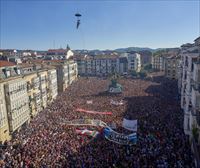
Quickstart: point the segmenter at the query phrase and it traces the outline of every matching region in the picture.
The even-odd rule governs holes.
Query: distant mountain
[[[130,47],[126,48],[120,48],[113,50],[97,50],[99,49],[93,50],[74,50],[77,51],[79,53],[87,53],[93,55],[99,55],[107,53],[108,54],[112,52],[124,53],[125,52],[139,52],[144,51],[155,52],[161,50],[176,50],[179,48],[160,48],[154,49],[146,47]]]
[[[129,52],[134,51],[139,52],[140,51],[144,51],[144,50],[153,52],[155,50],[147,47],[129,47],[127,48],[122,48],[116,49],[113,51],[120,52]]]

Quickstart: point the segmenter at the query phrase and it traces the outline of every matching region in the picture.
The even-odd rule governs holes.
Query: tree
[[[135,70],[131,70],[131,71],[130,73],[132,77],[137,77],[137,72]]]
[[[152,70],[152,64],[147,64],[144,66],[144,70],[148,71]]]
[[[139,78],[143,78],[141,79],[145,78],[147,75],[147,73],[145,71],[142,71],[137,74],[141,77]]]
[[[193,125],[192,132],[194,138],[197,143],[199,135],[198,128]]]

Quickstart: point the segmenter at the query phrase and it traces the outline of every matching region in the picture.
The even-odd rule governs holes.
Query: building
[[[141,55],[141,63],[142,65],[151,64],[152,56],[152,52],[147,50],[145,50],[137,52]]]
[[[164,59],[162,55],[153,55],[152,60],[152,64],[151,62],[152,66],[152,69],[160,71],[164,71],[165,67]]]
[[[139,54],[137,53],[124,53],[119,56],[120,55],[109,55],[89,56],[84,56],[77,58],[78,70],[79,75],[84,76],[107,76],[115,73],[122,74],[120,75],[126,74],[130,71],[134,70],[138,73],[141,69],[141,58]]]
[[[57,97],[58,93],[57,78],[57,72],[55,68],[50,68],[52,69],[48,69],[48,102],[51,102]]]
[[[141,68],[141,55],[137,53],[130,53],[132,52],[128,53],[127,57],[128,61],[128,71],[133,71],[133,70],[137,72],[140,72]]]
[[[68,76],[69,84],[73,84],[71,83],[76,80],[78,75],[77,63],[72,60],[70,62],[69,60],[67,64],[68,66]]]
[[[106,76],[113,73],[117,72],[117,66],[118,62],[117,58],[119,57],[115,56],[112,56],[102,55],[100,56],[87,56],[79,57],[77,60],[78,67],[78,71],[79,75],[84,76]]]
[[[37,74],[37,72],[31,72],[33,73],[29,73],[23,76],[23,79],[26,81],[27,85],[27,92],[29,100],[29,105],[31,118],[32,117],[36,116],[42,109],[41,106],[41,100],[40,96],[41,96],[39,85],[40,86],[39,82],[39,78]]]
[[[4,88],[4,84],[1,80],[0,83],[0,144],[5,141],[8,140],[10,140],[11,136],[10,138],[10,134],[8,120],[6,105],[5,96]]]
[[[45,68],[49,69],[48,66],[55,67],[52,69],[56,69],[56,70],[57,76],[56,74],[57,82],[57,88],[54,88],[59,92],[63,92],[73,81],[77,79],[78,74],[77,63],[72,59],[68,59],[70,60],[46,60],[42,62],[43,66],[43,68]],[[55,84],[54,85],[55,87]]]
[[[55,66],[50,66],[42,62],[41,66],[35,66],[35,63],[31,64],[25,63],[17,65],[13,63],[6,61],[0,61],[0,142],[4,142],[5,140],[9,140],[13,134],[20,129],[23,125],[28,124],[31,118],[35,117],[41,110],[47,107],[47,104],[52,102],[56,97],[58,93],[57,80],[57,72]],[[77,76],[77,68],[76,64],[70,64],[71,72],[66,74],[68,77],[70,73],[71,83]],[[67,65],[67,72],[69,72],[69,65]],[[76,74],[74,78],[75,72]]]
[[[74,53],[73,52],[69,47],[68,45],[66,49],[59,48],[61,49],[50,49],[48,50],[46,56],[44,57],[48,60],[52,60],[54,59],[61,60],[67,60],[74,56]]]
[[[178,73],[179,65],[180,57],[178,56],[173,55],[175,56],[170,56],[165,58],[165,76],[170,79],[178,79]]]
[[[36,73],[38,73],[39,81],[40,86],[39,86],[41,97],[41,105],[42,109],[46,108],[47,106],[47,98],[48,94],[47,96],[48,92],[47,94],[48,82],[48,74],[46,70],[40,70]]]
[[[12,78],[8,78],[7,81],[6,79],[4,85],[4,89],[6,104],[8,117],[9,125],[9,129],[11,133],[12,133],[19,129],[23,125],[29,122],[30,118],[30,113],[28,96],[27,91],[27,84],[25,80],[20,77],[16,77]]]
[[[181,46],[181,61],[180,68],[181,74],[178,76],[181,76],[181,79],[179,79],[179,83],[181,83],[181,85],[179,85],[181,93],[181,106],[183,110],[184,114],[184,130],[185,134],[189,136],[191,141],[192,149],[194,153],[196,166],[200,168],[200,113],[200,37],[195,40],[195,43],[191,44],[185,44]]]
[[[11,77],[17,76],[21,74],[20,68],[14,63],[3,60],[0,60],[0,79],[5,79]]]
[[[128,59],[125,57],[121,57],[116,61],[118,61],[117,64],[118,65],[117,68],[117,72],[120,74],[124,74],[128,73]]]

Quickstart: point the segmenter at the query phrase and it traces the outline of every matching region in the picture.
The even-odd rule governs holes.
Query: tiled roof
[[[25,63],[24,63],[17,64],[21,67],[25,67],[23,68],[28,67],[32,67],[33,65],[34,64]]]
[[[50,53],[52,52],[55,53],[63,53],[67,51],[64,49],[50,49],[46,52]]]
[[[17,65],[15,63],[6,61],[0,61],[0,67],[14,66]]]

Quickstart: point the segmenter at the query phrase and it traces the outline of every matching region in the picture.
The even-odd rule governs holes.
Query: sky
[[[119,0],[75,0],[71,1],[67,0],[0,0],[0,48],[3,49],[7,48],[12,49],[22,49],[45,50],[52,48],[65,48],[67,44],[73,49],[112,49],[130,47],[139,47],[162,48],[178,47],[185,43],[192,43],[200,34],[200,0],[188,0],[183,1],[179,0],[142,0],[138,1],[134,0],[125,1]],[[76,18],[74,15],[78,12],[82,14],[80,27],[76,30]]]

